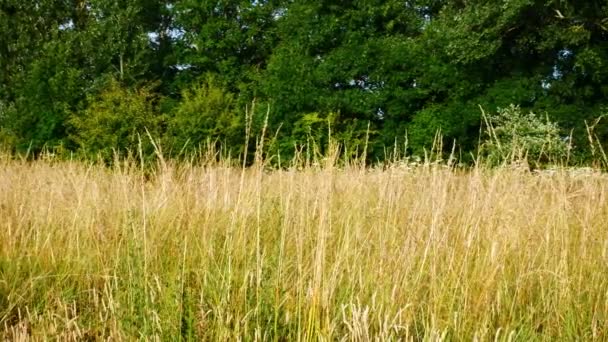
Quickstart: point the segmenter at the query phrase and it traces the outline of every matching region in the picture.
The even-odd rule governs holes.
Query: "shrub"
[[[117,80],[111,80],[105,89],[98,94],[87,99],[88,104],[82,112],[72,117],[70,121],[74,129],[73,139],[83,151],[94,156],[100,156],[105,160],[111,160],[115,152],[122,153],[135,153],[138,149],[140,142],[146,155],[153,153],[152,145],[147,135],[146,129],[155,138],[159,136],[162,119],[155,110],[156,96],[148,86],[135,90],[124,87]]]
[[[0,101],[0,149],[10,149],[15,146],[14,136],[10,132],[8,128],[7,122],[7,117],[9,116],[9,112],[14,111],[13,106],[6,105],[4,102]]]
[[[560,134],[560,129],[557,124],[550,121],[547,116],[543,119],[532,112],[524,115],[519,106],[511,105],[506,108],[499,108],[496,114],[488,116],[484,115],[487,127],[485,140],[481,145],[481,155],[485,157],[487,161],[494,165],[510,161],[525,161],[534,168],[544,163],[558,161],[567,156],[569,147],[566,140]]]
[[[243,118],[237,114],[235,96],[225,89],[212,77],[207,78],[190,88],[183,91],[181,101],[174,109],[168,123],[168,131],[165,137],[165,143],[175,150],[193,150],[199,147],[208,140],[218,140],[229,146],[241,146],[245,130]]]

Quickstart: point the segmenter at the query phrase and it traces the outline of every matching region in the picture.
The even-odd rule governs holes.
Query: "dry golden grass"
[[[397,340],[608,340],[608,178],[601,174],[577,174],[563,171],[540,175],[509,169],[456,171],[440,165],[425,165],[413,168],[312,167],[270,171],[255,167],[243,169],[216,162],[201,166],[165,165],[145,176],[133,162],[110,168],[75,162],[26,162],[0,158],[0,340],[130,340],[138,338],[154,340]]]

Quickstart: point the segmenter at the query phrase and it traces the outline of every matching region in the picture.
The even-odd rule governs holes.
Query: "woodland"
[[[434,148],[446,153],[453,151],[466,163],[484,152],[488,126],[492,127],[492,117],[509,110],[521,122],[533,118],[534,125],[519,125],[515,134],[546,140],[548,132],[536,126],[549,124],[553,141],[568,146],[555,156],[561,159],[566,149],[570,163],[584,163],[597,157],[608,137],[608,120],[604,120],[608,101],[608,3],[604,0],[413,0],[409,1],[175,0],[1,0],[0,5],[0,143],[6,151],[35,155],[45,150],[60,155],[110,159],[117,154],[153,153],[151,138],[158,143],[167,157],[185,156],[211,144],[232,155],[241,155],[247,145],[247,132],[266,142],[267,153],[290,156],[301,146],[317,146],[322,153],[330,137],[342,145],[344,154],[360,155],[365,150],[367,160],[385,160],[397,151],[419,156]]]

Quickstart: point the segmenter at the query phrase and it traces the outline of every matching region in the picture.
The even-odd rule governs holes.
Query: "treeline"
[[[392,146],[406,146],[410,154],[429,149],[439,131],[450,150],[454,141],[461,156],[477,153],[484,124],[480,107],[491,113],[514,104],[556,123],[577,159],[589,158],[597,147],[588,142],[608,142],[608,122],[601,119],[608,107],[608,3],[604,0],[414,0],[410,1],[184,0],[0,0],[0,143],[12,151],[34,153],[47,149],[107,157],[116,152],[134,151],[148,133],[160,142],[166,155],[188,154],[210,141],[235,154],[243,152],[247,131],[260,132],[266,126],[267,148],[289,155],[296,146],[314,141],[322,146],[330,134],[353,153],[361,153],[366,145],[369,158],[383,159]]]

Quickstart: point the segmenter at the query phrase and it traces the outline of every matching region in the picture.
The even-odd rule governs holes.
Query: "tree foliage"
[[[562,136],[572,134],[573,154],[582,158],[589,154],[586,123],[593,122],[608,106],[608,4],[602,0],[581,1],[567,0],[421,0],[401,1],[389,0],[315,1],[272,0],[258,1],[236,0],[102,0],[24,1],[6,0],[0,3],[0,139],[15,150],[38,149],[62,145],[73,151],[91,147],[83,132],[85,114],[100,111],[109,99],[101,95],[121,91],[121,95],[154,98],[145,117],[155,127],[157,136],[172,149],[215,139],[234,151],[244,149],[245,108],[253,102],[269,104],[268,130],[282,151],[309,140],[308,128],[319,142],[327,141],[330,127],[334,136],[353,146],[368,145],[369,158],[382,159],[386,146],[407,141],[411,153],[420,153],[431,145],[438,131],[464,152],[477,150],[482,119],[479,106],[493,110],[518,104],[523,112],[547,113],[549,120],[560,126]],[[141,121],[131,121],[129,105],[115,107],[128,113],[115,113],[123,132],[139,131]],[[601,143],[608,140],[608,125],[598,124],[593,133]],[[259,105],[253,119],[261,127],[266,108]],[[115,84],[108,88],[106,79],[115,79]]]

